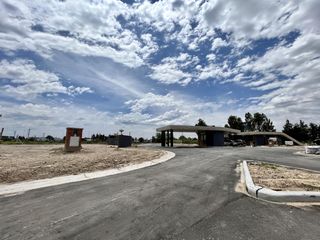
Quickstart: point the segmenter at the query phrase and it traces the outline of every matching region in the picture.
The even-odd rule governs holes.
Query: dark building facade
[[[117,145],[119,147],[130,147],[132,144],[132,137],[127,135],[112,135],[107,138],[107,144],[112,145]]]

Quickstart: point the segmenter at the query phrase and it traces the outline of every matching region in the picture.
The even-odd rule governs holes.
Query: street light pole
[[[0,142],[2,140],[2,136],[4,129],[5,128],[1,128],[0,135]],[[0,114],[0,117],[2,117],[2,114]]]

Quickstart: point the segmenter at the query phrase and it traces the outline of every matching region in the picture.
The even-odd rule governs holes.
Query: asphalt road
[[[276,162],[294,166],[320,170],[320,159],[293,154],[294,150],[279,148],[255,148],[245,147],[235,148],[225,147],[221,148],[194,149],[178,148],[170,149],[176,153],[176,158],[162,164],[122,174],[75,183],[67,184],[30,191],[21,195],[0,198],[0,239],[9,239],[127,239],[246,239],[319,239],[320,233],[320,208],[315,206],[299,208],[286,205],[263,202],[234,191],[235,184],[239,181],[239,174],[235,171],[237,160],[259,160]]]

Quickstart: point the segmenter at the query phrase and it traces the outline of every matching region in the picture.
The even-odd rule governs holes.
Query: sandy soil
[[[249,166],[250,173],[253,180],[256,185],[269,188],[273,190],[280,191],[320,191],[320,173],[309,171],[290,168],[285,167],[272,164],[257,162],[250,162],[248,166]]]
[[[116,148],[101,144],[89,144],[83,145],[83,149],[79,152],[75,153],[65,153],[63,150],[63,145],[0,145],[0,183],[9,183],[34,179],[40,179],[63,175],[80,174],[78,173],[88,172],[110,168],[115,168],[133,163],[139,163],[145,161],[152,160],[163,155],[164,151],[149,150],[141,148]]]

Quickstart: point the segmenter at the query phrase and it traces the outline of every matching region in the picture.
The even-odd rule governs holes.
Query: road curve
[[[300,208],[263,202],[234,191],[234,187],[240,177],[235,171],[237,160],[245,159],[269,161],[296,166],[320,170],[320,159],[292,154],[295,150],[277,148],[220,148],[197,149],[177,148],[172,149],[176,154],[175,158],[162,164],[122,174],[97,179],[34,190],[21,195],[0,198],[0,239],[7,239],[189,239],[318,239],[319,234],[320,210],[316,207]]]

